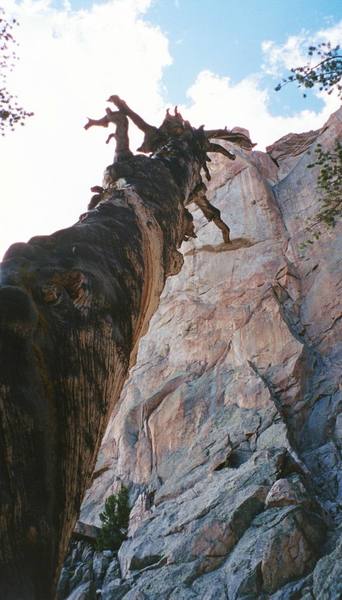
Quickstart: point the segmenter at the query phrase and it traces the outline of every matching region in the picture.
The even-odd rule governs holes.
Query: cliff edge
[[[338,110],[320,131],[287,135],[264,152],[239,150],[233,163],[221,156],[212,156],[209,197],[231,229],[232,245],[222,244],[220,231],[195,211],[195,223],[198,239],[183,243],[184,265],[180,274],[168,280],[159,307],[140,346],[138,358],[105,435],[91,486],[83,503],[80,520],[96,526],[106,497],[116,491],[122,482],[129,487],[132,506],[129,538],[122,544],[118,558],[76,545],[64,567],[60,587],[60,598],[91,598],[135,600],[172,600],[305,599],[336,600],[342,596],[341,544],[338,540],[342,495],[341,465],[342,429],[340,379],[342,357],[341,314],[341,223],[304,251],[299,246],[306,238],[305,221],[318,210],[319,195],[315,186],[319,168],[308,169],[318,142],[326,149],[333,149],[336,139],[342,139],[342,109]]]

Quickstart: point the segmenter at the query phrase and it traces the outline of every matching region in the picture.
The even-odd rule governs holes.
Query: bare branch
[[[128,125],[128,118],[122,111],[111,111],[108,107],[106,110],[106,115],[102,118],[97,120],[88,118],[88,122],[83,128],[88,129],[93,126],[97,126],[108,127],[109,123],[112,123],[116,125],[116,131],[108,136],[106,143],[108,144],[113,137],[116,141],[116,147],[114,159],[114,162],[118,162],[126,159],[133,155],[129,148]]]
[[[230,230],[226,223],[222,220],[220,211],[209,202],[206,196],[206,186],[202,183],[195,188],[188,201],[194,202],[201,210],[208,221],[213,221],[215,224],[222,232],[223,239],[226,244],[230,243]]]
[[[211,139],[221,139],[235,144],[246,150],[251,150],[256,144],[252,143],[248,136],[240,132],[231,131],[226,128],[224,129],[204,130],[204,133],[208,140]]]
[[[148,123],[128,106],[126,102],[116,95],[108,97],[108,101],[114,103],[119,111],[106,110],[106,116],[98,120],[89,120],[86,128],[96,125],[107,127],[109,122],[117,123],[117,129],[115,133],[108,136],[106,143],[115,137],[117,144],[115,163],[130,156],[128,145],[128,123],[127,116],[144,134],[144,140],[139,150],[144,153],[149,153],[162,160],[169,156],[172,146],[178,153],[182,144],[190,145],[195,153],[201,169],[203,169],[207,180],[210,180],[210,174],[207,164],[210,160],[209,152],[221,154],[231,160],[235,159],[234,153],[219,144],[209,141],[213,139],[220,139],[234,144],[249,152],[255,145],[251,141],[248,135],[240,131],[231,131],[226,128],[205,131],[204,126],[195,129],[188,121],[184,119],[176,106],[172,115],[168,108],[165,117],[159,128],[153,126]],[[196,186],[196,193],[192,193],[193,200],[202,210],[208,220],[212,220],[221,229],[225,243],[229,243],[229,227],[222,221],[219,211],[208,202],[205,193],[205,187],[202,181]],[[100,201],[101,196],[96,195],[91,200],[91,207]],[[119,180],[121,176],[117,170],[114,175],[112,166],[111,179]],[[191,235],[187,232],[185,236],[187,240]]]
[[[149,153],[154,151],[158,145],[160,138],[160,134],[158,128],[149,124],[141,117],[128,106],[120,97],[116,95],[109,96],[108,102],[114,103],[121,113],[122,113],[131,119],[134,124],[145,134],[144,138],[144,142],[138,150],[144,153]]]

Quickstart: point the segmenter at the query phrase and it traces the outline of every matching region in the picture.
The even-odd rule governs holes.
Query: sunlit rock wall
[[[191,600],[262,598],[282,599],[299,598],[338,599],[341,595],[336,527],[341,490],[341,393],[338,389],[342,358],[341,339],[341,239],[339,227],[328,231],[304,253],[299,246],[307,237],[306,220],[317,212],[319,196],[315,185],[319,168],[309,169],[317,142],[331,150],[342,135],[342,108],[319,132],[287,136],[269,148],[269,153],[239,151],[235,162],[213,156],[211,165],[210,200],[219,208],[232,233],[232,245],[223,245],[220,231],[196,210],[194,214],[198,238],[182,245],[185,261],[181,274],[168,280],[158,311],[140,345],[138,359],[104,439],[92,485],[85,499],[80,520],[98,525],[105,498],[124,483],[130,487],[133,506],[129,539],[122,545],[115,568],[115,578],[102,585],[102,598]]]

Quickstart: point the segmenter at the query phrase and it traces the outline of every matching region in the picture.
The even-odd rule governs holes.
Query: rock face
[[[289,600],[294,598],[332,600],[342,597],[341,544],[338,540],[338,513],[341,501],[341,393],[338,386],[341,369],[341,240],[337,226],[304,252],[298,246],[306,239],[305,220],[317,211],[319,198],[315,185],[319,168],[307,169],[318,141],[326,148],[333,148],[336,138],[342,138],[342,108],[317,132],[287,136],[271,146],[268,153],[240,151],[235,162],[214,156],[211,169],[210,200],[219,208],[232,233],[232,245],[221,244],[220,232],[195,212],[197,239],[183,244],[184,266],[179,276],[169,279],[147,335],[141,340],[138,358],[105,435],[90,489],[82,506],[81,521],[96,525],[106,497],[124,484],[129,486],[132,509],[129,537],[120,549],[112,577],[107,572],[95,581],[104,598],[131,600],[219,600],[256,599]],[[75,595],[81,587],[68,587],[69,598],[96,598],[92,595]]]

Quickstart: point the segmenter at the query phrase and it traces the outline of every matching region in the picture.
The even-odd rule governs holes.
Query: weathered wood
[[[106,169],[103,187],[94,188],[99,192],[96,207],[83,215],[73,226],[50,235],[32,238],[27,244],[14,244],[6,253],[1,268],[0,305],[0,479],[0,595],[3,600],[47,600],[54,597],[55,585],[86,487],[90,480],[99,446],[111,411],[119,396],[130,365],[134,363],[139,339],[146,331],[151,317],[156,308],[167,276],[179,272],[183,259],[178,250],[185,236],[192,235],[189,214],[183,206],[201,183],[200,171],[206,156],[205,135],[179,119],[177,131],[165,133],[152,158],[130,155],[125,138],[125,111],[121,100],[121,115],[109,120],[123,126],[115,135],[124,142],[116,156],[117,161]]]

